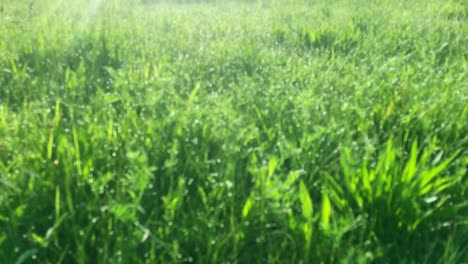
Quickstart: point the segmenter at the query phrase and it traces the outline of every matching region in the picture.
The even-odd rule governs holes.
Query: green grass
[[[168,3],[145,1],[63,1],[53,0],[4,2],[0,18],[0,263],[452,263],[464,263],[468,258],[468,4],[457,0],[368,1],[358,0],[314,1],[289,1]]]

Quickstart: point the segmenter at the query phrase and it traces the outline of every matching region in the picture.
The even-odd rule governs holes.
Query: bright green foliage
[[[0,1],[0,263],[396,263],[462,263],[468,259],[468,4],[458,0],[397,0],[273,1],[187,0],[66,0]]]
[[[311,199],[306,187],[303,181],[301,181],[300,184],[299,192],[299,196],[302,206],[302,214],[304,218],[309,220],[312,219],[313,213],[313,208]]]

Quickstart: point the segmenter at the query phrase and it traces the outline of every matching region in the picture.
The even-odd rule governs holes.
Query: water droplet
[[[227,180],[225,183],[227,188],[229,189],[233,187],[233,183],[231,181]]]

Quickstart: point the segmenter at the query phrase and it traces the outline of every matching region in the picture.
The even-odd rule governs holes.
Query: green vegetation
[[[22,1],[3,1],[0,17],[0,263],[447,263],[462,263],[468,259],[468,3],[460,0],[399,0],[271,1],[156,3],[138,0]]]

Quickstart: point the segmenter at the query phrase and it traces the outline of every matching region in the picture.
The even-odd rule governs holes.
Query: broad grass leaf
[[[245,219],[248,215],[253,205],[253,198],[254,197],[250,196],[245,203],[242,211],[242,218]]]
[[[325,190],[322,195],[322,205],[321,220],[321,224],[322,228],[326,231],[329,230],[330,219],[331,217],[332,212],[332,208],[330,200],[328,194],[329,193]]]
[[[300,188],[299,193],[300,199],[302,206],[302,214],[304,218],[308,219],[312,219],[313,211],[313,206],[312,201],[310,197],[309,193],[303,181],[300,181]]]
[[[417,148],[417,142],[415,141],[412,146],[410,157],[410,158],[405,167],[403,173],[402,180],[407,183],[411,181],[411,180],[414,176],[416,174],[417,166],[418,151]]]
[[[278,164],[278,159],[275,157],[274,157],[270,159],[268,165],[268,177],[271,177],[273,174]]]
[[[438,166],[429,170],[426,171],[421,174],[421,187],[423,191],[425,194],[429,183],[441,172],[448,167],[449,164],[457,157],[460,152],[461,151],[457,151],[457,152]]]

